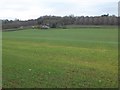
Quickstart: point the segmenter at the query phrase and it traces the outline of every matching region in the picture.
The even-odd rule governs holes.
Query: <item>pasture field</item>
[[[63,29],[50,29],[46,30],[32,29],[28,29],[19,31],[3,32],[2,46],[3,68],[3,87],[6,88],[103,88],[101,87],[106,88],[108,87],[113,88],[118,87],[118,32],[117,27],[108,27],[106,28],[103,27],[99,28],[79,28],[73,29],[75,28]]]

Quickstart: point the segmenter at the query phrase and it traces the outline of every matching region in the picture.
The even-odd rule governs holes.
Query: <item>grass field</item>
[[[118,87],[118,44],[117,39],[118,41],[118,33],[117,28],[113,27],[114,28],[107,28],[101,27],[103,28],[92,28],[60,29],[37,30],[29,29],[20,31],[4,32],[3,33],[3,52],[2,50],[3,56],[3,87],[8,88],[8,87],[15,88],[13,87],[22,88],[52,88],[57,88],[55,87],[64,88],[84,88],[90,87],[88,88],[110,87],[115,88],[113,87]]]

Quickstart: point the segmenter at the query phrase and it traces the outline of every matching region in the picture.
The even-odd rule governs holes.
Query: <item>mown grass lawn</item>
[[[117,28],[106,28],[102,27],[104,28],[87,28],[65,29],[59,29],[37,30],[29,29],[20,31],[4,32],[3,33],[3,49],[2,53],[3,59],[3,87],[8,88],[43,88],[57,88],[55,87],[64,88],[83,88],[108,87],[118,87],[118,43],[117,41],[118,37],[118,33]]]

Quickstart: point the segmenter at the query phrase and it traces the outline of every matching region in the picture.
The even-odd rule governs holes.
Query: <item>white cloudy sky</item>
[[[17,18],[23,20],[31,19],[35,19],[41,16],[46,15],[52,15],[63,16],[73,14],[76,16],[83,16],[81,15],[89,16],[93,16],[105,14],[109,13],[111,15],[117,15],[118,13],[118,1],[120,0],[0,0],[0,19],[13,19]]]

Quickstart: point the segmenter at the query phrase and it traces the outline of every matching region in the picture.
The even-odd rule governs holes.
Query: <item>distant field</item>
[[[44,88],[44,87],[48,88],[52,87],[53,88],[59,87],[60,88],[85,88],[89,87],[93,88],[98,87],[96,88],[103,87],[118,87],[118,46],[117,48],[118,33],[117,28],[113,27],[113,28],[109,27],[107,28],[101,27],[103,28],[79,28],[73,29],[75,28],[67,29],[59,29],[37,30],[30,29],[19,31],[3,32],[3,83],[3,87],[8,88],[8,87],[15,88],[13,87],[20,88],[27,88],[25,87],[32,88]]]

